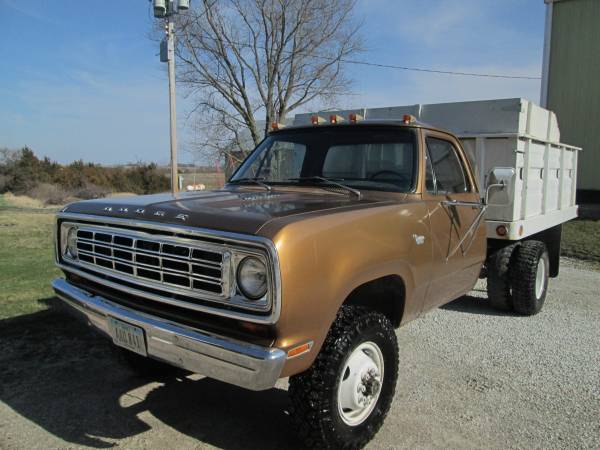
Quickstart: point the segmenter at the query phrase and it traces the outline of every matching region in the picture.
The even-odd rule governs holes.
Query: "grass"
[[[53,226],[55,209],[45,207],[26,197],[17,197],[10,195],[0,195],[0,319],[35,312],[47,308],[45,300],[53,296],[50,281],[61,274],[54,266],[53,253]],[[563,231],[562,254],[569,257],[589,261],[593,268],[600,269],[600,221],[588,220],[575,220],[564,225]]]
[[[13,202],[11,197],[0,196],[0,319],[34,312],[46,308],[43,300],[53,296],[50,281],[59,275],[60,271],[54,267],[53,256],[53,223],[55,210],[41,207],[24,206],[22,201]]]
[[[574,220],[567,223],[563,226],[562,255],[592,262],[596,265],[600,265],[600,220]]]

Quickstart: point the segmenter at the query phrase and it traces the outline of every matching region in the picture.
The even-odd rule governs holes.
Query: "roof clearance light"
[[[330,115],[330,122],[331,124],[335,124],[340,123],[344,121],[343,117],[333,114],[335,115]]]
[[[350,123],[357,123],[358,121],[363,119],[363,116],[359,114],[354,113],[350,113],[348,117]]]
[[[325,119],[317,115],[312,115],[310,119],[311,119],[311,123],[314,125],[318,125],[321,123],[325,122]]]
[[[271,129],[275,131],[281,129],[285,127],[285,124],[279,123],[275,121],[271,123]]]
[[[409,124],[415,121],[413,116],[409,114],[405,114],[404,116],[403,114],[403,123],[405,124]]]

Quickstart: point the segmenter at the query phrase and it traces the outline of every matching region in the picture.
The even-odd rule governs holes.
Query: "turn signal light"
[[[287,357],[289,358],[294,357],[307,352],[311,349],[312,345],[312,341],[307,343],[306,343],[291,349],[287,352]]]

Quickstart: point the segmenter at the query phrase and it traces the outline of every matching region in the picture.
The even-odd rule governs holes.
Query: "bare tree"
[[[204,134],[204,147],[210,149],[215,146],[230,158],[237,158],[260,141],[272,122],[284,122],[288,113],[310,102],[331,100],[348,91],[350,82],[344,75],[344,58],[360,50],[358,27],[351,15],[356,0],[200,0],[188,14],[178,16],[178,38],[176,51],[178,58],[178,79],[196,100],[197,127],[210,132]]]

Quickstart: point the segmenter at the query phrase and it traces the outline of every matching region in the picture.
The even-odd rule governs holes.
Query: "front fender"
[[[352,291],[366,282],[389,275],[400,275],[405,285],[405,311],[402,322],[406,322],[420,313],[427,284],[432,255],[426,208],[421,202],[393,204],[313,217],[290,223],[281,228],[273,238],[279,255],[281,275],[282,305],[280,319],[276,326],[276,346],[285,350],[309,341],[313,342],[312,350],[304,355],[288,360],[281,376],[288,376],[305,370],[312,364],[340,307]],[[425,237],[425,245],[417,245],[415,236]]]

